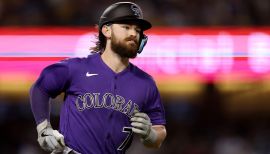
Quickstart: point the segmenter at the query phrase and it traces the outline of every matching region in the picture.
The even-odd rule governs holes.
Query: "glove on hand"
[[[131,125],[133,126],[132,131],[135,133],[140,135],[141,139],[143,139],[143,141],[151,142],[155,142],[157,138],[157,135],[154,129],[152,129],[152,124],[150,119],[148,115],[144,113],[140,112],[138,112],[134,114],[134,115],[131,119]]]
[[[65,145],[64,140],[64,136],[57,131],[58,130],[53,130],[50,124],[47,120],[44,120],[44,121],[37,125],[38,139],[39,144],[43,150],[51,152],[54,151],[58,151],[60,152],[64,150]]]

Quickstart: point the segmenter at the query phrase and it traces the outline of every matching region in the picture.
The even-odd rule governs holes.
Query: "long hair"
[[[95,42],[95,46],[90,48],[92,54],[93,53],[103,53],[103,52],[105,49],[107,40],[106,39],[106,38],[101,31],[100,29],[99,32],[97,36],[96,37],[97,41]]]

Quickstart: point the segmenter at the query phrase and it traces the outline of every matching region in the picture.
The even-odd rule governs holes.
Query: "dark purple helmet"
[[[141,27],[143,31],[151,28],[152,27],[151,23],[143,19],[143,14],[141,9],[137,4],[130,2],[119,2],[111,5],[107,8],[105,10],[100,18],[99,23],[99,29],[101,29],[103,25],[110,23],[117,22],[128,22],[137,24]]]

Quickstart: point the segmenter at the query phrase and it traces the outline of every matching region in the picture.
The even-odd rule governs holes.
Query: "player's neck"
[[[110,50],[105,50],[101,56],[102,59],[106,65],[116,73],[118,73],[122,71],[126,68],[127,68],[127,67],[129,63],[129,59],[127,58],[123,58],[121,57],[117,54]]]

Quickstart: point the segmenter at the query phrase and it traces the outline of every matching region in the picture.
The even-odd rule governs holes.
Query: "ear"
[[[111,26],[107,25],[103,25],[105,26],[102,26],[102,31],[103,35],[107,38],[111,38]]]

